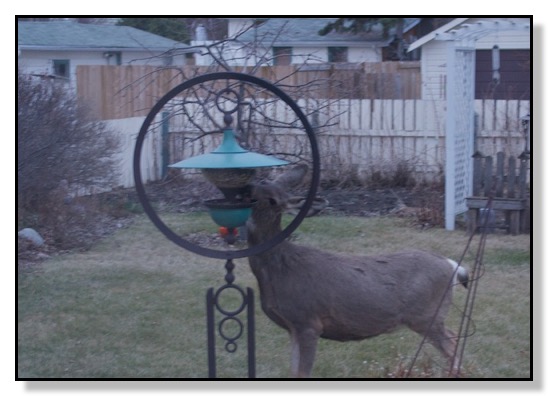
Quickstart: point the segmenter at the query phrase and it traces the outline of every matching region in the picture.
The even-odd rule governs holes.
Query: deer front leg
[[[298,339],[294,330],[290,331],[291,354],[291,363],[290,365],[291,375],[294,379],[298,376],[299,368],[300,355],[299,344]]]
[[[295,378],[310,378],[314,361],[319,335],[315,329],[311,328],[308,328],[303,330],[295,330],[291,331],[291,375]]]

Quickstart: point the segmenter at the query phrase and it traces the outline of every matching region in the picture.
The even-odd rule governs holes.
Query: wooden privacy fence
[[[488,228],[493,228],[494,211],[503,211],[505,216],[505,226],[508,232],[514,235],[529,230],[529,191],[528,187],[529,173],[529,153],[523,152],[519,157],[511,156],[507,158],[504,152],[496,153],[496,163],[492,156],[485,156],[478,152],[473,156],[473,177],[472,196],[466,199],[468,209],[467,228],[469,233],[473,233],[486,222]],[[493,211],[492,213],[488,212],[488,208]]]
[[[267,66],[258,68],[254,76],[273,82],[296,100],[301,97],[328,99],[419,99],[421,92],[420,62],[372,62],[357,64],[323,64],[311,65]],[[95,66],[77,66],[77,90],[79,98],[91,108],[100,119],[120,119],[146,115],[157,101],[171,89],[192,77],[217,70],[205,67],[191,66],[174,67],[132,66],[119,66],[97,65]],[[245,67],[233,67],[234,72],[249,72]]]

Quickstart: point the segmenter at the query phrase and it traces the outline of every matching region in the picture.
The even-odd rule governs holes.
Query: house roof
[[[84,24],[68,21],[58,22],[18,22],[18,45],[20,49],[49,50],[128,50],[145,51],[154,50],[165,51],[177,48],[179,50],[188,48],[188,45],[160,36],[131,27],[127,26]]]
[[[455,19],[415,41],[408,47],[408,52],[412,51],[433,40],[437,37],[442,37],[451,31],[456,28],[461,30],[461,26],[467,26],[463,24],[473,18],[455,18]],[[485,18],[485,21],[495,21],[501,24],[505,22],[498,18]],[[521,28],[528,28],[528,24],[523,24]],[[511,22],[506,22],[512,25],[516,25]]]
[[[245,42],[259,41],[265,44],[279,46],[336,46],[354,46],[358,47],[385,46],[391,42],[392,38],[383,37],[382,29],[374,29],[369,32],[364,32],[359,34],[341,33],[333,31],[324,36],[320,36],[318,32],[328,24],[337,20],[337,18],[269,18],[255,29],[249,29],[239,36],[238,39]],[[414,21],[407,21],[407,26],[411,26]]]

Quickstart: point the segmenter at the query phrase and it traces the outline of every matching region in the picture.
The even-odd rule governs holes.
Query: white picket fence
[[[446,103],[442,101],[414,100],[338,100],[322,111],[318,119],[309,121],[322,125],[326,116],[336,124],[328,128],[319,128],[317,135],[321,154],[322,172],[349,170],[364,172],[374,169],[381,170],[404,162],[413,169],[417,178],[431,178],[443,171],[445,158],[445,123]],[[519,155],[523,150],[525,141],[520,119],[529,113],[529,101],[475,100],[475,110],[477,114],[476,149],[488,156],[502,151],[510,155]],[[215,134],[190,142],[200,134],[191,124],[172,118],[169,125],[170,163],[175,162],[188,157],[212,150],[220,142],[221,134]],[[145,117],[135,117],[107,121],[110,127],[118,132],[122,141],[122,148],[119,155],[121,175],[119,185],[126,187],[134,187],[133,170],[133,160],[135,140]],[[141,156],[141,170],[144,183],[162,178],[163,151],[161,123],[159,119],[148,132]],[[273,141],[269,143],[269,149],[275,152],[286,152],[294,150],[297,144],[306,144],[306,137],[303,131],[289,129],[284,132],[277,132]],[[310,114],[317,102],[309,103],[303,101],[298,103],[306,114]],[[294,114],[278,112],[275,119],[287,116],[289,121],[295,118]]]

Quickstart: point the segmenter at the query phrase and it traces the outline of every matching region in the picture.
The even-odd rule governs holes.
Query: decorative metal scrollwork
[[[225,278],[226,284],[216,291],[211,287],[207,292],[207,325],[209,376],[213,379],[216,375],[215,346],[216,330],[225,343],[225,350],[232,354],[238,350],[238,344],[244,333],[247,333],[248,367],[249,378],[255,378],[254,295],[252,288],[243,289],[233,283],[235,279],[233,272],[234,266],[233,259],[255,256],[271,249],[289,237],[304,219],[312,206],[319,185],[320,171],[319,149],[315,132],[297,103],[278,87],[267,81],[250,75],[233,72],[220,72],[198,76],[186,81],[172,89],[157,101],[145,119],[135,141],[133,164],[135,187],[144,211],[156,227],[170,240],[182,248],[205,257],[227,260],[225,267],[227,271]],[[158,214],[147,196],[141,170],[141,160],[147,134],[154,129],[153,125],[157,116],[178,96],[183,96],[207,83],[226,80],[226,88],[209,90],[214,94],[206,100],[214,100],[215,107],[222,113],[224,122],[228,126],[233,123],[233,116],[240,116],[237,110],[243,105],[249,106],[228,81],[240,81],[242,88],[245,84],[257,87],[268,94],[276,97],[291,109],[300,122],[308,140],[311,155],[312,167],[311,180],[304,204],[291,222],[271,239],[260,244],[239,250],[219,250],[200,245],[187,240],[166,224]],[[236,309],[228,309],[220,304],[220,295],[228,290],[237,290],[242,301]],[[215,327],[215,310],[223,316]],[[246,324],[237,316],[247,314]]]

